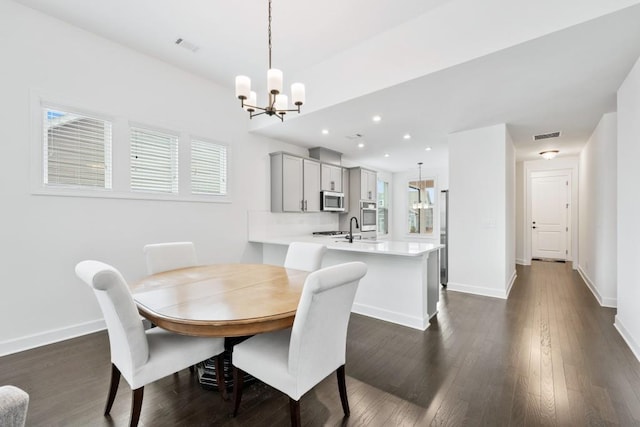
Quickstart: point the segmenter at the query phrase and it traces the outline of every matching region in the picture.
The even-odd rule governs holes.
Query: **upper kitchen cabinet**
[[[352,198],[359,194],[360,196],[360,200],[376,200],[377,192],[377,173],[374,171],[358,167],[350,169],[350,197]]]
[[[321,171],[319,162],[281,152],[271,153],[271,212],[320,212],[320,201]]]
[[[338,192],[343,192],[342,173],[342,167],[334,165],[322,163],[321,168],[321,190],[331,191]]]

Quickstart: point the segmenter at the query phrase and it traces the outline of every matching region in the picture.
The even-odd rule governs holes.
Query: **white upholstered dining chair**
[[[288,248],[284,264],[284,267],[294,269],[308,271],[310,272],[318,270],[321,266],[322,260],[326,250],[326,246],[318,243],[296,242],[292,242]]]
[[[349,318],[355,295],[360,279],[366,274],[367,266],[361,262],[351,262],[325,268],[311,273],[306,279],[292,328],[254,336],[235,346],[233,351],[234,401],[234,416],[236,416],[240,405],[244,373],[246,372],[289,396],[292,426],[300,425],[300,414],[299,399],[308,391],[333,372],[337,372],[339,393],[345,417],[350,414],[347,396],[345,378],[346,338]]]
[[[108,415],[114,402],[121,374],[132,388],[132,404],[130,426],[136,426],[139,419],[143,397],[144,386],[214,355],[224,352],[224,338],[214,338],[194,337],[176,334],[159,328],[155,328],[145,331],[139,317],[135,303],[125,280],[116,269],[99,261],[88,260],[78,263],[75,270],[78,277],[91,287],[98,301],[106,322],[110,344],[112,371],[110,387],[104,414]]]
[[[5,427],[22,427],[25,425],[29,401],[29,395],[23,390],[17,387],[10,385],[0,386],[0,426]]]
[[[193,242],[171,242],[167,243],[149,244],[144,246],[143,251],[145,255],[146,265],[148,274],[155,274],[161,272],[182,268],[196,266],[198,263],[195,248]]]

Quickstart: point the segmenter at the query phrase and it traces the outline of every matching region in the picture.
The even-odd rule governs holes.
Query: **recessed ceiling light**
[[[385,152],[384,157],[389,157],[390,156],[387,152],[386,154]]]
[[[363,143],[359,143],[358,146],[360,148],[362,148],[366,145]]]
[[[322,129],[322,131],[321,131],[323,135],[325,135],[329,134],[329,133],[328,129]]]
[[[425,151],[431,151],[431,147],[427,147],[426,146]]]
[[[407,133],[407,135],[406,133],[403,137],[403,139],[407,140],[411,139],[411,135]]]
[[[381,120],[381,116],[377,115],[376,115],[372,117],[372,120],[375,122],[380,122]]]

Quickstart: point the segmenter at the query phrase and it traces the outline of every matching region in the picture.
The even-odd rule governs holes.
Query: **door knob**
[[[536,229],[536,226],[531,227],[534,229]]]

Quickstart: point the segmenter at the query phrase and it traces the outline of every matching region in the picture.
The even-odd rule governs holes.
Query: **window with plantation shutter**
[[[66,187],[111,189],[111,162],[112,126],[111,122],[91,117],[50,108],[43,107],[43,179],[45,186],[54,187]]]
[[[191,146],[191,190],[193,194],[214,195],[227,195],[227,147],[224,145],[207,141],[197,140],[192,139]]]
[[[131,187],[133,191],[162,193],[178,193],[178,137],[174,135],[137,127],[131,127],[130,132],[131,160]]]

